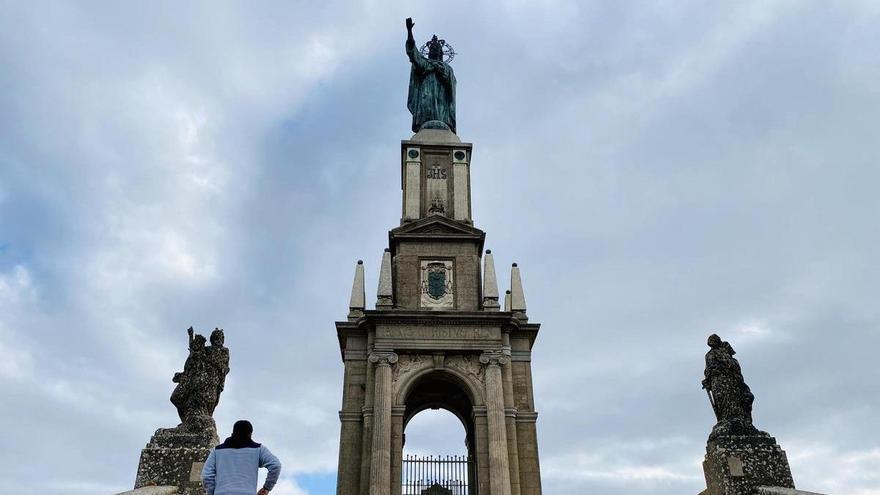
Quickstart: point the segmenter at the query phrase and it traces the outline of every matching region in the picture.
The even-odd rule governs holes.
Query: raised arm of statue
[[[408,34],[405,47],[407,55],[411,63],[414,70],[421,74],[422,73],[430,68],[428,62],[417,47],[413,36],[412,29],[414,25],[411,18],[407,18],[407,28]]]
[[[414,44],[415,43],[412,31],[413,26],[414,28],[414,23],[412,19],[413,18],[407,18],[406,21],[406,26],[408,34],[407,43],[408,44]]]

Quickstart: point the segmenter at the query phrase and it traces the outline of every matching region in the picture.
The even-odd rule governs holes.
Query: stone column
[[[360,462],[360,487],[358,495],[365,495],[369,493],[370,475],[370,468],[372,457],[373,419],[375,388],[375,370],[376,366],[369,360],[369,356],[373,351],[374,332],[368,335],[366,366],[366,371],[364,405],[362,409],[363,419],[363,425]]]
[[[372,454],[370,473],[369,495],[390,495],[391,441],[392,387],[392,373],[391,366],[399,360],[394,352],[373,352],[368,358],[375,366],[375,382]]]
[[[514,400],[513,381],[512,364],[503,367],[503,385],[506,429],[508,452],[511,487],[511,495],[520,495],[520,480],[519,461],[516,420],[517,412]],[[507,357],[511,356],[510,336],[507,330],[502,334],[503,354]]]
[[[487,416],[487,409],[485,405],[473,407],[474,435],[474,446],[473,451],[475,464],[473,468],[475,475],[471,480],[473,485],[469,489],[468,493],[483,494],[490,494],[489,450],[488,446],[489,442]]]
[[[406,406],[392,406],[391,453],[391,495],[401,495],[402,491],[401,478],[402,480],[402,462],[403,440],[403,423]]]
[[[480,355],[480,362],[485,365],[485,378],[489,447],[490,489],[490,495],[511,495],[511,489],[507,445],[502,374],[501,366],[509,362],[509,358],[499,351],[490,351]]]

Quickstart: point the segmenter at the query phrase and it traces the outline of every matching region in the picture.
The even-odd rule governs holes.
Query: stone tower
[[[484,249],[485,233],[474,226],[471,210],[471,184],[472,144],[462,142],[451,130],[424,128],[401,144],[402,217],[400,225],[389,232],[389,247],[383,252],[375,309],[366,309],[363,264],[357,263],[347,319],[336,324],[344,371],[337,495],[409,495],[413,493],[451,493],[442,480],[432,480],[433,485],[423,490],[408,484],[403,449],[406,425],[414,415],[427,408],[444,408],[460,418],[467,436],[467,464],[458,471],[467,486],[455,492],[471,495],[539,495],[541,491],[531,367],[531,353],[540,325],[528,321],[519,269],[515,264],[511,267],[509,292],[500,300],[492,253]]]

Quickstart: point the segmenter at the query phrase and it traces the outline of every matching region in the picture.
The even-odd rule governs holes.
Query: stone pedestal
[[[135,488],[154,485],[177,487],[179,495],[204,495],[204,490],[201,481],[201,472],[205,461],[213,448],[219,441],[215,432],[191,432],[178,428],[158,429],[141,453],[135,484]]]
[[[719,436],[710,440],[707,445],[707,452],[703,465],[707,486],[706,495],[756,495],[759,486],[794,488],[791,472],[785,453],[772,436],[766,435]]]

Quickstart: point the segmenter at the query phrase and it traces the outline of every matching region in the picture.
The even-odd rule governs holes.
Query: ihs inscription
[[[437,179],[446,180],[448,176],[446,169],[441,167],[437,164],[434,164],[428,169],[427,176],[428,179]]]

